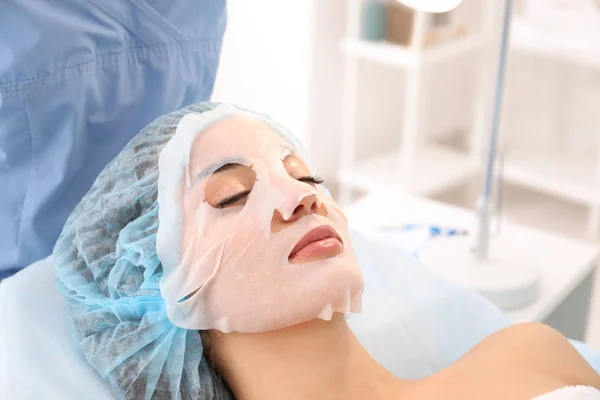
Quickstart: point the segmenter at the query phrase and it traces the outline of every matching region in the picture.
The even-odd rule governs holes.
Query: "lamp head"
[[[463,0],[396,0],[404,5],[417,11],[422,11],[432,13],[437,13],[446,12],[450,11],[460,5]]]

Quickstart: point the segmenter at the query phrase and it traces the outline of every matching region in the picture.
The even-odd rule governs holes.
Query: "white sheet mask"
[[[317,318],[329,320],[334,312],[360,312],[363,287],[363,279],[352,249],[345,217],[324,189],[316,184],[297,180],[308,175],[300,157],[283,138],[270,127],[267,122],[231,106],[219,106],[213,111],[185,116],[180,122],[174,136],[161,152],[159,163],[159,229],[157,235],[157,250],[164,272],[161,282],[161,292],[166,304],[168,317],[176,325],[184,328],[203,330],[214,329],[224,332],[258,332],[279,329]],[[323,225],[333,228],[343,243],[342,250],[330,255],[289,259],[290,254],[301,238],[314,229]],[[246,190],[251,190],[246,199],[225,208],[219,208],[216,203]],[[226,171],[214,172],[226,164],[238,164]]]

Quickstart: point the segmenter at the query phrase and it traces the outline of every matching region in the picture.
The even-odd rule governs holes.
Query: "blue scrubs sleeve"
[[[100,171],[140,129],[159,116],[195,102],[209,100],[213,87],[226,21],[225,0],[7,0],[0,2],[0,279],[50,254],[66,218],[90,187]]]

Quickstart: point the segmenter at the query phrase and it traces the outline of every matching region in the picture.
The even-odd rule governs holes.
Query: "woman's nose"
[[[317,198],[316,194],[312,194],[307,196],[303,197],[292,213],[287,219],[287,222],[292,222],[299,219],[303,217],[318,212],[318,205]]]
[[[292,223],[306,216],[311,215],[316,213],[320,214],[320,210],[316,194],[313,193],[305,196],[299,201],[293,211],[288,215],[284,215],[278,209],[274,210],[271,226],[271,231],[274,233],[281,231]]]

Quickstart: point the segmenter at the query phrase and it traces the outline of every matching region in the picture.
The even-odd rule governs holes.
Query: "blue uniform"
[[[226,20],[224,0],[4,0],[0,4],[0,278],[50,254],[66,218],[89,188],[100,171],[140,129],[157,117],[191,103],[209,99],[213,87]]]

